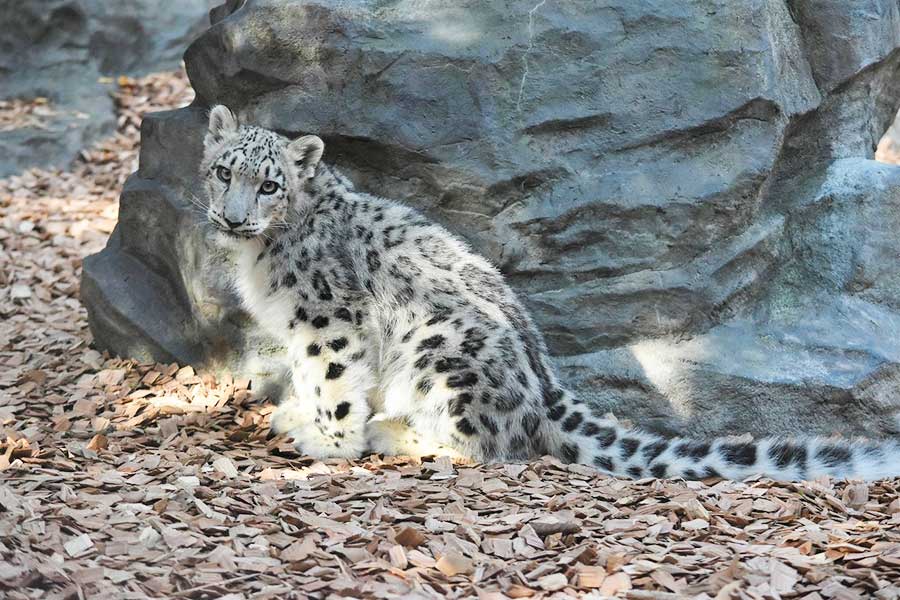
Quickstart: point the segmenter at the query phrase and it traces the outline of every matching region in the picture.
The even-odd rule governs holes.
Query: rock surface
[[[120,223],[106,250],[85,262],[84,297],[99,345],[123,354],[236,369],[264,379],[278,376],[278,349],[264,342],[225,288],[191,203],[207,106],[224,102],[248,121],[293,135],[315,131],[326,140],[326,158],[344,169],[361,189],[409,202],[465,238],[501,267],[536,316],[568,382],[602,411],[610,410],[652,429],[704,435],[736,432],[896,434],[900,384],[900,170],[871,160],[876,144],[897,111],[900,94],[900,20],[895,0],[653,2],[649,0],[424,2],[232,0],[211,12],[214,23],[186,52],[186,64],[198,97],[193,107],[146,118],[140,168],[123,191]]]
[[[94,139],[112,133],[115,124],[109,76],[136,74],[178,67],[185,46],[208,26],[206,12],[212,0],[182,0],[168,4],[163,11],[155,0],[131,0],[127,2],[110,2],[102,0],[41,0],[0,3],[0,99],[45,97],[49,99],[54,115],[38,126],[0,132],[0,177],[16,173],[30,166],[60,166],[68,162]]]

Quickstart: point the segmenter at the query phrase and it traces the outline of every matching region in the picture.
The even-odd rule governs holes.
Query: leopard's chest
[[[277,274],[282,266],[277,263],[260,248],[254,244],[241,249],[236,258],[235,286],[244,308],[266,332],[283,342],[287,341],[291,323],[295,320],[296,304],[296,296],[289,288],[279,285]]]

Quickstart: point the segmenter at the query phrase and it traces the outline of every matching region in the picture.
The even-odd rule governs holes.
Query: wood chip
[[[239,476],[239,471],[231,459],[225,456],[222,456],[214,461],[212,466],[217,470],[229,477],[233,478]]]
[[[471,574],[474,570],[474,564],[472,560],[456,553],[450,553],[440,557],[436,563],[436,568],[444,574],[449,577],[459,574]]]
[[[564,574],[558,573],[544,576],[538,579],[537,584],[538,587],[543,590],[552,592],[561,590],[568,585],[568,581]]]
[[[422,545],[427,540],[426,536],[417,530],[410,527],[405,527],[399,532],[395,538],[397,543],[407,547],[412,548]]]
[[[93,542],[88,534],[83,533],[71,539],[64,544],[65,551],[71,556],[74,557],[79,555],[93,547]]]

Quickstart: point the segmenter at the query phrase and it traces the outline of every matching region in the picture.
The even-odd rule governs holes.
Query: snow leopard
[[[291,139],[268,129],[240,122],[230,109],[219,104],[210,110],[200,169],[208,223],[215,240],[232,255],[234,287],[250,316],[288,350],[292,389],[272,413],[271,430],[289,436],[300,453],[318,458],[358,458],[372,453],[419,456],[443,455],[485,462],[518,462],[551,455],[566,463],[585,463],[607,474],[631,478],[740,479],[756,474],[789,481],[827,476],[876,479],[900,474],[900,448],[896,441],[839,440],[811,437],[793,439],[765,438],[756,440],[669,438],[626,427],[613,418],[599,416],[560,383],[540,330],[499,271],[465,242],[408,205],[359,191],[342,173],[322,160],[325,142],[313,134]]]

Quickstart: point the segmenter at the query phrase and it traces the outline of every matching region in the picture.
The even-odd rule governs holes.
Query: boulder
[[[900,309],[895,298],[900,240],[892,239],[900,182],[894,168],[871,161],[876,144],[894,116],[900,99],[897,2],[870,0],[824,2],[752,0],[663,3],[650,0],[421,2],[232,0],[210,12],[214,24],[189,47],[184,58],[197,98],[193,107],[147,117],[144,121],[140,167],[123,192],[119,225],[107,249],[85,262],[83,295],[99,345],[118,353],[237,370],[261,382],[279,380],[279,349],[260,336],[221,279],[221,260],[208,243],[192,200],[200,188],[196,173],[207,108],[224,102],[245,120],[290,135],[314,132],[326,139],[326,160],[336,164],[363,190],[408,202],[457,233],[502,269],[541,325],[564,379],[596,407],[660,431],[684,430],[698,437],[740,431],[786,433],[806,431],[885,435],[895,432],[900,361],[895,344]]]
[[[41,0],[0,3],[0,99],[43,97],[49,99],[52,116],[37,126],[0,132],[0,177],[17,173],[30,166],[64,166],[82,149],[101,136],[110,134],[115,128],[115,116],[110,93],[114,87],[110,77],[122,74],[139,74],[178,67],[184,47],[207,27],[206,11],[211,0],[189,0],[172,3],[162,11],[154,0],[111,2],[99,0]]]

